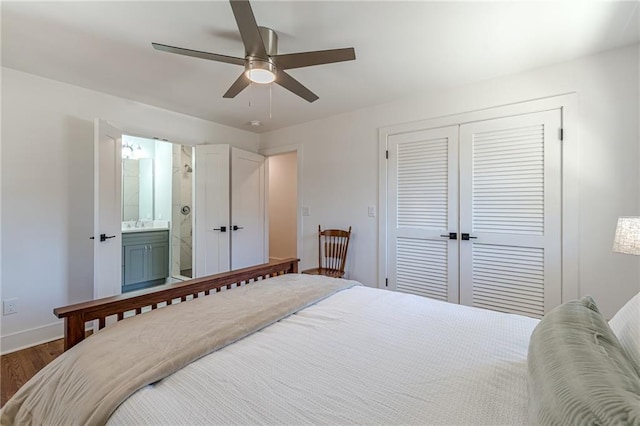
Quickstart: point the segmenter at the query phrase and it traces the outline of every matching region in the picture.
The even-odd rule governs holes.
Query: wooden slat
[[[64,349],[65,351],[69,349],[76,344],[84,339],[85,335],[85,322],[81,313],[80,314],[65,319]]]
[[[105,325],[105,318],[112,315],[117,315],[119,321],[123,312],[135,310],[136,314],[141,314],[143,307],[151,306],[151,310],[157,309],[160,303],[170,304],[173,299],[187,300],[187,296],[193,296],[201,292],[206,294],[212,290],[219,292],[223,287],[230,288],[235,284],[246,283],[259,277],[271,276],[277,273],[298,273],[298,259],[289,258],[284,260],[204,277],[175,284],[170,284],[123,294],[107,298],[56,308],[52,311],[59,318],[65,318],[65,351],[84,339],[84,326],[86,322],[98,319],[102,329]]]

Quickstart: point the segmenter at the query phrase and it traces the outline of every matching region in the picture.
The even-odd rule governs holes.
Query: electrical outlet
[[[375,206],[368,206],[368,216],[371,217],[376,217],[376,210]]]
[[[3,301],[3,315],[8,315],[17,313],[17,298],[13,298],[15,299],[7,299]]]
[[[310,208],[306,206],[303,206],[302,209],[302,215],[305,216],[310,216]]]

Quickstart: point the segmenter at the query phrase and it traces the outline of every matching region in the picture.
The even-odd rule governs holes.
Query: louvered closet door
[[[458,249],[456,241],[440,236],[457,231],[458,210],[457,205],[457,166],[458,126],[390,136],[388,140],[388,195],[388,277],[390,289],[458,303]]]
[[[540,317],[561,302],[561,142],[559,138],[561,123],[561,110],[555,110],[469,124],[460,126],[460,232],[470,234],[471,240],[460,240],[460,303],[475,306],[536,317]]]

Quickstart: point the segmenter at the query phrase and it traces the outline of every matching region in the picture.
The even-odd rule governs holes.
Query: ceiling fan
[[[317,100],[318,96],[288,74],[284,70],[344,61],[355,60],[355,48],[345,48],[278,55],[277,50],[277,35],[274,30],[257,25],[249,0],[230,0],[231,5],[245,49],[245,57],[241,58],[152,43],[153,47],[158,50],[194,57],[245,66],[245,70],[222,97],[227,98],[233,98],[252,82],[263,84],[274,82],[310,102]]]

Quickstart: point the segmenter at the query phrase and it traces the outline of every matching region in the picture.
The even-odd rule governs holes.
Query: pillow
[[[618,339],[627,356],[635,367],[639,376],[640,374],[640,293],[638,293],[619,310],[609,322],[610,327]]]
[[[527,360],[529,377],[529,420],[531,424],[554,425],[586,424],[609,425],[631,424],[640,426],[640,378],[591,297],[587,297],[563,304],[545,315],[532,333]]]

